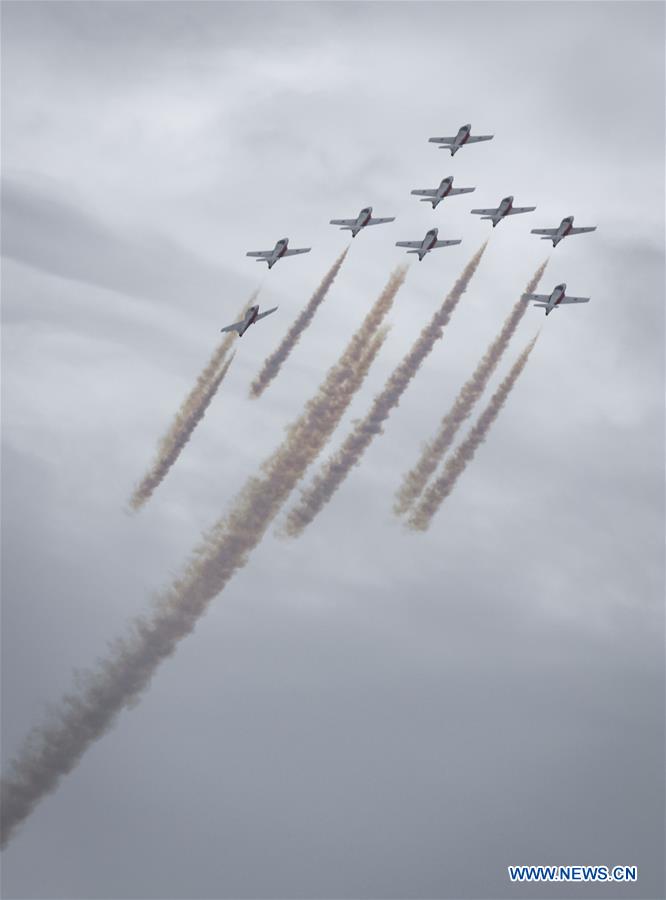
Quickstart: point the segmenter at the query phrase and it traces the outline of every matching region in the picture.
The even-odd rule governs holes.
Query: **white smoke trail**
[[[444,500],[451,493],[456,482],[474,456],[478,448],[483,442],[525,366],[537,339],[538,335],[533,338],[520,355],[507,375],[491,398],[487,406],[465,439],[447,461],[443,472],[425,492],[421,501],[406,522],[411,530],[425,531]]]
[[[348,248],[341,254],[327,273],[305,307],[297,317],[279,346],[265,361],[259,374],[252,383],[250,389],[250,397],[258,398],[277,375],[280,369],[300,339],[302,334],[311,322],[318,308],[325,298],[337,275],[348,252]]]
[[[2,803],[0,807],[0,846],[4,846],[41,799],[55,789],[62,777],[73,769],[91,744],[108,731],[123,708],[131,706],[148,686],[159,664],[174,652],[179,642],[192,631],[210,603],[239,569],[243,567],[299,479],[324,446],[361,384],[387,333],[381,325],[407,272],[402,268],[396,271],[335,365],[331,369],[297,421],[290,426],[282,444],[263,465],[264,477],[252,476],[236,498],[229,513],[205,535],[181,577],[157,600],[153,613],[133,620],[127,636],[114,642],[106,659],[100,662],[97,670],[80,679],[76,693],[66,696],[53,721],[31,733],[17,759],[10,764],[8,777],[2,780]]]
[[[297,505],[290,510],[282,532],[291,537],[298,536],[330,500],[353,466],[357,464],[375,436],[381,432],[383,423],[398,404],[402,395],[436,342],[442,337],[443,330],[478,267],[486,246],[486,241],[471,259],[436,313],[421,333],[411,349],[388,379],[384,388],[374,400],[370,410],[363,420],[357,423],[338,451],[328,459],[309,487],[304,490]]]
[[[396,495],[394,510],[397,515],[407,512],[423,491],[429,479],[450,447],[459,428],[469,416],[475,403],[480,398],[528,307],[522,296],[515,304],[497,336],[479,362],[473,374],[462,387],[451,408],[440,424],[438,431],[433,439],[425,444],[418,462],[405,476],[402,484]],[[528,283],[524,293],[534,293],[546,267],[548,260],[542,263]]]

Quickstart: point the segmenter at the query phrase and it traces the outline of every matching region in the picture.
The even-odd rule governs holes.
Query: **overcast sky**
[[[2,12],[3,576],[3,767],[73,683],[73,670],[93,667],[111,640],[180,572],[194,545],[280,440],[403,256],[394,241],[418,239],[432,226],[463,243],[414,262],[396,302],[390,337],[331,444],[336,448],[410,345],[475,250],[491,234],[488,250],[450,325],[379,438],[324,511],[297,542],[269,535],[141,698],[32,814],[3,855],[2,893],[5,898],[339,898],[664,897],[664,6],[660,3],[4,3]],[[408,534],[391,513],[394,492],[540,262],[551,253],[542,290],[562,281],[592,302],[548,316],[530,308],[492,386],[539,327],[543,331],[526,369],[487,441],[426,534]],[[239,306],[260,285],[260,303],[281,308],[243,338],[228,377],[177,464],[140,515],[127,515],[127,498],[152,459],[157,442]],[[349,239],[327,220],[353,216],[367,203],[396,222],[359,234],[323,307],[276,381],[259,401],[247,398],[250,381]],[[511,888],[507,864],[638,864],[638,884],[611,890],[593,886]],[[467,123],[494,139],[451,156],[426,141]],[[598,232],[565,240],[555,250],[528,232],[571,215]],[[468,213],[508,195],[538,210],[491,227]],[[286,236],[312,253],[282,261],[270,272],[244,255]],[[431,208],[409,194],[449,176],[477,191]]]

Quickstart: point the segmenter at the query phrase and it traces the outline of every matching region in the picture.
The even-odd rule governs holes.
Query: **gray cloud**
[[[21,195],[3,210],[3,303],[2,754],[9,761],[34,723],[71,688],[71,669],[94,670],[109,641],[182,566],[199,534],[215,522],[282,437],[401,257],[392,242],[421,235],[431,224],[465,244],[410,270],[381,353],[330,442],[333,453],[404,354],[487,229],[468,212],[510,193],[538,210],[498,227],[443,343],[431,354],[353,479],[297,542],[269,535],[153,682],[150,691],[37,810],[3,854],[2,895],[14,897],[512,897],[504,866],[515,860],[637,862],[641,873],[626,897],[663,897],[664,292],[663,7],[660,3],[4,4],[2,34],[2,179]],[[505,313],[542,259],[543,246],[528,229],[555,225],[567,213],[599,229],[554,249],[542,290],[562,280],[592,303],[547,319],[529,309],[515,336],[519,346],[544,324],[526,372],[483,450],[424,535],[405,534],[390,512],[392,492],[420,443],[501,327]],[[123,503],[162,430],[214,349],[220,327],[259,283],[245,251],[287,235],[313,253],[279,264],[261,282],[263,301],[281,310],[240,343],[223,394],[142,516],[126,517]],[[333,290],[262,404],[247,401],[248,385],[345,241],[327,222],[369,203],[396,223],[357,237]],[[433,213],[408,192],[450,174],[477,192]],[[425,140],[467,121],[496,139],[449,159]],[[543,896],[579,897],[579,887],[543,886]],[[586,884],[586,898],[609,893]]]
[[[237,291],[242,283],[219,268],[212,266],[157,232],[149,233],[105,224],[71,200],[64,198],[56,187],[26,177],[8,176],[2,181],[2,255],[55,275],[163,303],[181,304],[188,299],[207,304],[223,289]]]

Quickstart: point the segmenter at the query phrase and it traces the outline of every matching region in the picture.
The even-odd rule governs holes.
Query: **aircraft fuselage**
[[[456,136],[455,142],[451,146],[451,154],[452,156],[468,141],[471,130],[471,124],[467,124],[460,127]]]
[[[239,337],[242,337],[249,327],[256,322],[259,310],[259,305],[252,305],[248,310],[246,314],[246,318],[244,324],[239,332]]]
[[[354,225],[351,229],[352,237],[355,237],[361,229],[365,227],[370,221],[372,217],[372,207],[368,207],[361,210]]]
[[[556,286],[551,293],[545,312],[546,316],[548,316],[562,300],[564,298],[566,291],[566,283],[563,283]]]
[[[557,246],[560,241],[569,234],[573,226],[573,216],[571,216],[563,219],[559,225],[557,233],[553,239],[553,246]]]
[[[502,199],[495,215],[492,219],[493,228],[507,215],[510,213],[513,203],[513,196],[509,196]]]
[[[268,268],[270,269],[285,253],[288,247],[288,237],[277,241],[271,258],[268,262]]]
[[[439,186],[438,195],[438,199],[444,199],[450,192],[452,188],[453,180],[452,176],[443,179]]]
[[[421,248],[418,253],[419,261],[421,261],[427,252],[428,252],[433,248],[437,241],[438,229],[435,228],[428,231],[424,238]]]

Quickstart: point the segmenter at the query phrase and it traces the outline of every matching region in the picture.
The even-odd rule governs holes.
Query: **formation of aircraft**
[[[422,202],[431,202],[434,210],[442,200],[447,197],[473,192],[475,187],[465,188],[453,188],[453,176],[448,176],[442,180],[438,188],[432,189],[416,189],[411,191],[411,195],[416,195],[420,197]]]
[[[344,219],[330,220],[330,224],[341,226],[341,230],[347,230],[351,231],[352,237],[356,236],[360,230],[367,226],[389,223],[395,221],[395,217],[383,218],[372,218],[373,207],[369,206],[361,210],[355,219],[348,220]]]
[[[421,201],[430,203],[434,211],[445,198],[476,191],[475,187],[453,188],[453,176],[444,177],[437,188],[412,190],[411,194],[419,197]],[[449,149],[452,157],[460,149],[469,144],[492,140],[495,135],[472,135],[470,123],[461,126],[454,137],[430,137],[429,142],[437,144],[440,149]],[[460,244],[461,240],[438,240],[438,228],[431,228],[420,241],[396,241],[396,247],[407,248],[407,252],[417,254],[420,262],[433,249]],[[394,222],[396,217],[376,218],[371,205],[361,209],[355,219],[332,219],[330,223],[350,232],[353,239],[364,227]],[[471,213],[491,222],[494,229],[504,217],[534,211],[537,207],[517,207],[513,205],[514,196],[507,196],[494,208],[471,209]],[[554,247],[566,237],[573,235],[595,231],[597,226],[573,227],[574,216],[567,216],[556,228],[532,229],[530,233],[538,235],[544,240],[551,240]],[[588,302],[590,298],[566,297],[566,283],[556,286],[550,295],[529,294],[524,296],[527,301],[535,301],[535,305],[545,309],[546,315],[562,304]],[[246,255],[267,263],[270,270],[280,258],[311,252],[311,248],[288,249],[288,237],[277,241],[273,249],[265,251],[249,251]],[[276,307],[259,314],[258,306],[251,306],[242,321],[225,327],[222,331],[237,331],[241,337],[250,325],[275,311]]]
[[[258,305],[252,305],[246,311],[244,319],[240,321],[224,327],[221,330],[221,332],[229,332],[236,331],[241,338],[249,327],[265,317],[275,312],[278,308],[277,306],[260,313]]]
[[[574,216],[569,216],[563,219],[557,228],[549,229],[532,229],[530,233],[540,235],[542,240],[552,240],[553,247],[556,247],[558,243],[566,237],[572,235],[596,231],[596,226],[573,228]]]
[[[302,254],[310,252],[311,248],[288,249],[289,238],[282,238],[276,242],[275,246],[272,250],[264,251],[250,251],[245,254],[249,257],[256,257],[259,262],[263,261],[267,263],[270,270],[279,259],[288,256]]]
[[[413,248],[407,250],[407,253],[413,253],[418,254],[419,261],[422,261],[425,255],[433,249],[460,244],[462,240],[437,240],[438,228],[434,228],[429,230],[421,241],[404,241],[396,242],[396,246],[400,247]]]
[[[460,127],[455,137],[433,137],[429,138],[429,142],[435,143],[440,145],[439,149],[449,149],[452,157],[462,147],[468,144],[490,140],[495,136],[491,135],[483,135],[471,136],[471,124],[466,124]]]
[[[537,207],[513,207],[513,196],[507,196],[501,200],[498,208],[482,209],[473,209],[470,213],[481,215],[483,219],[487,219],[491,220],[494,228],[506,216],[530,212],[535,210]]]
[[[566,283],[557,284],[549,295],[539,294],[524,294],[523,298],[526,302],[533,301],[536,307],[545,308],[545,315],[547,316],[555,309],[564,304],[587,303],[591,299],[588,297],[578,297],[566,295]]]

